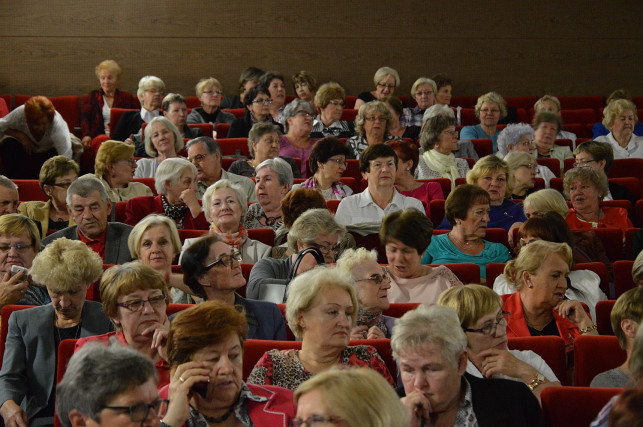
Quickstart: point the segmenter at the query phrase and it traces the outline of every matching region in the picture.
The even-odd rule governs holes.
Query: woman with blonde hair
[[[423,126],[423,117],[426,110],[427,109],[435,104],[436,100],[437,87],[434,81],[425,77],[419,77],[413,84],[410,92],[412,98],[416,101],[416,106],[412,108],[404,108],[401,123],[404,126]]]
[[[510,178],[508,184],[511,192],[510,199],[525,199],[527,196],[535,191],[535,180],[539,166],[533,157],[526,153],[517,151],[513,151],[505,156],[504,161],[506,162],[510,172]]]
[[[501,95],[495,92],[488,92],[478,98],[475,108],[476,117],[480,120],[480,124],[473,126],[465,126],[461,132],[461,139],[491,139],[494,153],[498,151],[497,139],[498,137],[498,131],[497,126],[499,121],[507,116],[506,102]]]
[[[297,416],[293,421],[293,426],[314,425],[318,423],[333,423],[348,427],[409,427],[409,416],[394,390],[390,386],[382,376],[371,370],[363,368],[339,369],[333,368],[310,379],[301,384],[295,391],[294,398],[297,405]]]
[[[608,143],[613,147],[615,159],[630,158],[643,158],[643,137],[634,134],[634,128],[638,120],[636,105],[631,101],[626,99],[618,99],[609,103],[603,112],[604,117],[602,122],[610,132],[608,135],[599,137],[594,140]]]
[[[214,77],[200,79],[195,88],[196,95],[201,103],[200,107],[193,108],[187,118],[187,124],[206,123],[210,123],[214,126],[219,123],[226,123],[231,124],[236,117],[232,114],[221,110],[220,105],[222,101],[224,92],[222,84]]]
[[[333,82],[329,82],[322,85],[317,91],[314,98],[314,105],[319,113],[313,123],[313,128],[311,134],[311,138],[321,138],[329,136],[333,136],[337,138],[349,138],[354,136],[355,131],[353,122],[346,121],[341,119],[345,106],[345,90],[337,83]]]
[[[371,91],[365,91],[359,94],[353,108],[358,109],[363,105],[370,102],[393,96],[394,91],[400,85],[400,78],[398,72],[394,69],[387,66],[379,68],[374,75],[373,82],[375,86],[375,90]]]
[[[134,158],[134,146],[115,140],[109,140],[102,143],[95,158],[95,177],[98,178],[105,187],[111,201],[116,202],[127,201],[133,197],[142,196],[153,196],[152,190],[146,185],[142,183],[132,181],[134,177],[137,164]]]

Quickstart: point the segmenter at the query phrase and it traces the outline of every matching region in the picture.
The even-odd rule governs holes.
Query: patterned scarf
[[[244,226],[240,222],[239,226],[238,231],[234,233],[226,233],[221,231],[216,225],[212,224],[211,227],[211,231],[221,237],[225,243],[236,248],[241,252],[241,248],[246,241],[248,237],[248,233]]]
[[[383,316],[381,312],[369,312],[359,308],[356,321],[357,326],[367,326],[368,329],[373,326],[377,326],[386,336],[388,331],[386,326],[384,320]],[[367,339],[367,330],[364,333],[364,338]]]
[[[337,200],[340,200],[346,197],[346,193],[340,183],[333,183],[331,186],[332,191]],[[310,177],[303,184],[304,188],[316,190],[318,188],[318,184],[314,177]]]
[[[161,197],[165,216],[166,216],[174,220],[177,226],[177,229],[183,229],[183,224],[184,218],[188,211],[187,205],[183,204],[176,206],[170,204],[163,194]]]
[[[451,180],[453,189],[455,185],[455,179],[460,177],[455,156],[452,154],[446,155],[438,152],[434,149],[425,151],[422,156],[428,167],[440,173],[442,176]]]

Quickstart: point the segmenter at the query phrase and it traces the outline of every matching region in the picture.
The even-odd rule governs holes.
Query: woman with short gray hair
[[[166,117],[156,117],[150,122],[146,128],[144,143],[145,151],[149,158],[142,158],[137,161],[137,167],[134,174],[134,178],[154,178],[158,166],[167,158],[175,158],[179,157],[177,153],[184,148],[183,138],[178,128]]]
[[[164,82],[159,77],[149,75],[141,78],[138,85],[137,96],[141,105],[141,110],[124,112],[111,135],[112,140],[125,141],[134,135],[140,133],[141,128],[143,123],[148,123],[154,118],[160,116],[160,109],[166,89]]]
[[[283,119],[285,135],[281,135],[279,155],[284,156],[301,159],[301,177],[307,176],[306,165],[313,146],[317,140],[311,140],[310,135],[312,129],[315,112],[313,107],[309,102],[299,99],[295,99],[284,108],[283,113]]]
[[[244,224],[245,228],[264,228],[268,227],[277,230],[283,223],[281,208],[281,201],[291,188],[293,183],[293,179],[292,170],[289,164],[280,158],[264,160],[256,169],[256,179],[255,192],[258,202],[251,205],[248,209]]]
[[[346,141],[346,145],[349,149],[353,158],[359,159],[363,151],[370,146],[384,143],[395,138],[390,133],[392,125],[392,115],[385,103],[381,101],[371,101],[361,106],[355,119],[355,127],[356,135],[350,138]]]
[[[461,132],[461,138],[466,140],[477,139],[491,139],[494,153],[498,151],[497,141],[498,135],[498,131],[497,126],[499,121],[507,116],[506,102],[498,92],[488,92],[478,98],[475,108],[475,114],[481,123],[474,126],[465,126]]]
[[[129,200],[126,209],[126,216],[125,223],[133,226],[150,213],[156,213],[168,216],[176,222],[178,229],[205,229],[209,228],[199,201],[196,196],[196,187],[195,183],[197,172],[196,167],[185,158],[168,158],[156,169],[155,184],[158,195],[137,197]]]
[[[426,110],[427,109],[435,104],[435,95],[437,91],[436,83],[431,79],[424,77],[419,77],[414,83],[411,88],[411,96],[416,102],[416,106],[412,108],[404,108],[404,113],[401,121],[401,125],[406,126],[417,126],[421,127],[423,124],[423,117]]]
[[[394,69],[387,66],[379,68],[376,72],[373,79],[373,83],[375,86],[375,90],[371,91],[364,91],[358,95],[354,108],[358,109],[363,105],[370,102],[393,96],[394,91],[400,84],[400,78],[398,72]]]

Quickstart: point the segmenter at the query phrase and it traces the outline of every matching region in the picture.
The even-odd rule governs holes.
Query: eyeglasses
[[[202,94],[206,94],[211,96],[212,95],[223,95],[223,91],[219,90],[206,90],[208,91],[203,91]]]
[[[532,146],[534,141],[533,139],[529,139],[529,140],[518,141],[516,145],[519,146],[531,147]]]
[[[123,160],[115,162],[115,163],[119,163],[126,164],[129,166],[135,167],[137,164],[137,163],[135,159],[130,159],[128,160]]]
[[[589,163],[594,162],[598,162],[595,160],[586,160],[582,161],[578,161],[574,162],[574,168],[578,168],[589,167]]]
[[[386,269],[382,268],[382,274],[374,274],[367,278],[362,279],[354,280],[355,282],[366,281],[373,281],[376,285],[380,286],[384,280],[390,279],[390,277]]]
[[[456,130],[452,131],[446,131],[445,129],[444,133],[446,133],[448,135],[453,136],[457,136],[459,135],[459,131]]]
[[[165,92],[161,90],[155,89],[147,89],[144,91],[152,94],[155,95],[165,95]]]
[[[335,245],[331,247],[332,246],[327,246],[312,242],[311,245],[312,246],[318,249],[322,252],[323,255],[328,255],[331,251],[335,254],[339,253],[340,248],[340,244],[338,243]]]
[[[205,154],[200,154],[198,155],[197,155],[193,158],[192,159],[188,158],[188,162],[189,161],[193,163],[200,163],[208,156]]]
[[[432,95],[435,93],[432,91],[418,91],[417,93],[416,91],[416,96],[419,96]]]
[[[230,254],[224,254],[216,261],[204,267],[205,270],[208,270],[213,267],[221,264],[225,267],[228,267],[232,265],[232,261],[233,259],[240,263],[242,260],[242,255],[237,249],[233,248]]]
[[[376,122],[374,121],[382,122],[386,122],[387,120],[386,118],[379,116],[368,116],[370,117],[365,117],[365,120],[371,122]]]
[[[309,427],[320,427],[327,424],[336,424],[341,422],[344,420],[340,417],[334,416],[325,417],[320,415],[312,415],[303,421],[301,418],[295,418],[291,420],[290,427],[302,427],[304,426]]]
[[[344,108],[345,106],[345,102],[343,101],[332,100],[327,103],[337,107],[341,107]]]
[[[122,307],[134,312],[138,312],[143,308],[145,303],[148,302],[152,308],[158,308],[168,301],[166,295],[158,295],[150,297],[146,300],[141,299],[124,303],[117,303],[117,306]]]
[[[396,85],[392,84],[388,84],[378,83],[377,86],[383,88],[391,89],[395,89]]]
[[[520,239],[519,244],[521,248],[526,246],[531,243],[537,240],[539,239],[537,239],[533,238],[528,240],[522,239]]]
[[[273,102],[273,101],[269,99],[267,100],[253,100],[252,102],[253,104],[268,105],[272,104]]]
[[[67,182],[63,183],[59,183],[47,184],[56,187],[65,189],[69,188],[69,186],[74,182]]]
[[[9,252],[12,248],[19,252],[23,252],[33,247],[33,245],[31,244],[19,244],[21,243],[12,245],[11,244],[5,245],[0,246],[0,252],[5,253]]]
[[[140,423],[146,420],[151,410],[153,410],[157,417],[162,417],[166,414],[169,401],[164,399],[158,399],[149,404],[145,403],[141,403],[129,406],[104,406],[103,409],[120,410],[128,412],[132,422]]]
[[[464,331],[467,332],[481,333],[486,335],[491,336],[495,335],[497,328],[500,324],[504,322],[506,327],[506,321],[505,316],[507,316],[511,313],[501,310],[500,315],[497,317],[495,322],[487,325],[482,328],[476,329],[467,328],[463,328]]]
[[[340,166],[344,166],[347,165],[347,161],[345,159],[337,158],[329,158],[328,161],[331,161],[336,163]]]
[[[311,113],[304,110],[300,110],[296,112],[295,115],[300,115],[306,118],[313,118],[315,117],[314,114]]]
[[[524,167],[531,171],[537,170],[537,165],[531,164],[522,164],[518,166],[520,167]]]

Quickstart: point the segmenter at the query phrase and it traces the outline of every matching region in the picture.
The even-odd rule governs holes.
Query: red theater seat
[[[563,339],[557,336],[532,336],[528,337],[512,337],[508,338],[508,348],[515,350],[530,350],[534,352],[544,359],[562,384],[566,383],[567,372],[565,346]]]
[[[544,425],[551,427],[587,427],[590,423],[598,414],[605,404],[614,396],[622,392],[623,389],[610,388],[608,389],[600,388],[578,387],[549,387],[542,390],[541,395]]]
[[[612,329],[610,317],[612,309],[616,301],[614,300],[605,300],[597,302],[595,309],[596,311],[596,318],[597,330],[600,335],[605,336],[610,335],[614,335],[613,329]]]
[[[581,335],[574,340],[574,384],[577,386],[589,386],[593,378],[598,374],[617,367],[624,363],[626,356],[626,352],[620,346],[615,336],[585,335]]]

